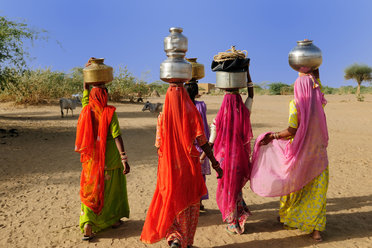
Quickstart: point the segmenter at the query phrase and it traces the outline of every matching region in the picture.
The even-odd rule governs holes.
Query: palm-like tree
[[[345,73],[344,77],[346,80],[353,79],[357,81],[358,85],[356,94],[358,100],[361,99],[360,94],[360,87],[362,82],[365,81],[372,81],[372,68],[367,65],[361,64],[353,64],[345,69],[344,71]]]

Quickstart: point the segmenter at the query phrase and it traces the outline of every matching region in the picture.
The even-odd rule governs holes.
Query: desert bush
[[[346,94],[355,94],[356,90],[356,88],[351,86],[342,86],[338,89],[338,93],[339,95]]]
[[[275,83],[273,83],[269,84],[269,94],[274,95],[286,95],[293,94],[293,86],[289,85],[279,82]]]
[[[145,81],[138,80],[130,73],[126,67],[119,66],[112,82],[110,82],[107,86],[109,93],[110,100],[115,101],[120,101],[124,98],[128,98],[132,95],[136,93],[138,94],[145,95],[149,94],[150,88]]]
[[[39,69],[35,70],[29,70],[21,71],[13,70],[11,74],[4,78],[3,85],[3,89],[0,94],[2,100],[9,100],[17,102],[15,103],[31,104],[35,104],[48,102],[49,100],[61,97],[66,96],[66,95],[65,74],[60,72],[54,72],[49,69]]]
[[[156,81],[154,82],[149,84],[148,86],[150,90],[151,93],[154,89],[155,90],[160,94],[166,94],[167,90],[169,86],[169,84],[167,83],[165,83],[161,81]]]
[[[254,84],[254,94],[257,95],[264,95],[268,94],[268,90],[261,86],[262,85]],[[242,88],[244,89],[240,89],[240,93],[247,93],[247,88]]]
[[[335,94],[339,91],[338,90],[337,88],[333,88],[328,86],[323,86],[323,89],[322,90],[324,94]]]

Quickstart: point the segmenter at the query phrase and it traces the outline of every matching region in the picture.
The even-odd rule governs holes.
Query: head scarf
[[[146,243],[154,243],[164,238],[168,229],[173,223],[176,216],[191,205],[199,202],[201,197],[206,194],[207,190],[201,173],[201,169],[199,159],[199,154],[194,145],[195,138],[204,135],[203,124],[199,113],[187,93],[184,87],[174,87],[170,86],[167,91],[164,106],[164,110],[160,117],[160,124],[158,132],[161,134],[160,140],[157,183],[154,195],[149,208],[141,236],[141,240]]]
[[[249,160],[250,152],[250,141],[253,136],[252,134],[249,111],[244,104],[240,95],[235,93],[226,93],[221,106],[216,118],[216,131],[217,135],[214,145],[214,151],[216,159],[219,161],[223,170],[224,174],[222,179],[218,181],[217,196],[217,203],[224,221],[236,208],[236,204],[239,194],[249,178],[250,172],[250,164]]]
[[[89,104],[83,108],[79,117],[75,144],[75,151],[81,154],[82,169],[80,193],[81,201],[95,213],[98,214],[102,210],[104,202],[104,170],[105,162],[106,140],[109,126],[116,107],[107,105],[108,98],[107,91],[103,88],[94,87],[91,91],[89,97]]]
[[[326,103],[323,93],[320,91],[319,86],[313,76],[308,75],[298,77],[294,86],[294,95],[298,116],[299,125],[293,141],[289,140],[274,140],[266,146],[259,146],[259,142],[263,139],[266,134],[262,134],[257,138],[253,156],[251,178],[251,189],[257,194],[263,196],[283,196],[299,190],[320,174],[328,165],[327,149],[328,143],[328,135],[326,119],[323,107]]]

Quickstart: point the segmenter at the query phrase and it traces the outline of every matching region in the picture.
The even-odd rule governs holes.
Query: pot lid
[[[298,46],[299,45],[303,45],[306,46],[307,45],[311,45],[313,41],[314,40],[305,39],[303,40],[297,41]]]

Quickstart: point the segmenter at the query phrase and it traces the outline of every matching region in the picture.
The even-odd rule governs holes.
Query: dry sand
[[[156,184],[157,156],[153,146],[155,136],[156,116],[148,112],[141,112],[142,104],[116,104],[119,119],[127,152],[132,169],[128,177],[128,187],[131,216],[119,229],[108,229],[98,234],[94,241],[88,244],[81,241],[81,234],[78,227],[80,208],[79,193],[79,179],[81,168],[78,154],[74,152],[75,129],[80,108],[75,111],[74,117],[61,118],[58,106],[21,107],[6,103],[0,103],[0,128],[7,129],[16,128],[20,132],[18,137],[7,136],[0,139],[0,247],[167,247],[165,240],[150,246],[138,241],[147,211]],[[343,96],[333,95],[327,97],[329,103],[326,108],[330,140],[328,149],[330,162],[330,179],[327,210],[327,227],[323,243],[315,244],[308,235],[295,230],[284,230],[276,220],[278,212],[278,198],[262,198],[251,192],[248,183],[244,189],[244,197],[253,214],[246,225],[246,233],[240,236],[227,234],[215,201],[216,182],[215,175],[207,177],[207,185],[210,192],[211,199],[204,201],[207,211],[201,214],[195,238],[195,247],[356,247],[372,247],[372,95],[365,95],[365,102],[356,102],[355,96]],[[253,108],[252,120],[254,137],[265,131],[279,131],[287,127],[288,105],[291,96],[256,96]],[[202,100],[206,101],[208,108],[208,122],[215,116],[222,100],[222,96],[203,96]],[[164,102],[164,97],[147,99],[153,102]]]

